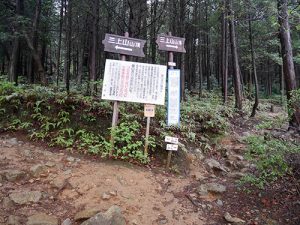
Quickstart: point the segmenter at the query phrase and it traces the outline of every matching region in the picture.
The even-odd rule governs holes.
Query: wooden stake
[[[117,125],[118,121],[119,106],[119,102],[117,101],[114,102],[113,115],[112,122],[111,135],[111,139],[110,141],[111,145],[111,149],[109,155],[111,157],[112,157],[114,148],[114,131]]]
[[[168,155],[167,160],[166,169],[169,170],[170,164],[171,163],[172,151],[168,151]]]
[[[144,155],[147,156],[148,154],[149,137],[149,133],[150,127],[151,117],[147,117],[147,122],[146,131],[145,144]]]

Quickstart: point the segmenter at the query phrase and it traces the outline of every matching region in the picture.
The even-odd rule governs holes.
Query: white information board
[[[178,151],[178,145],[171,144],[167,144],[167,146],[166,150],[171,151]]]
[[[175,137],[166,136],[165,138],[165,142],[171,143],[174,144],[178,144],[179,143],[179,139]]]
[[[175,126],[179,126],[180,124],[180,70],[178,69],[169,69],[168,72],[168,113],[167,122],[168,126],[174,125]]]
[[[106,60],[102,94],[102,99],[120,101],[134,102],[159,105],[164,105],[165,101],[166,74],[167,70],[166,66],[125,61],[113,60],[108,59]]]

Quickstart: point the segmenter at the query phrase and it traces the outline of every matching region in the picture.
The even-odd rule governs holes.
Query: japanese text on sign
[[[165,94],[166,72],[167,68],[166,66],[140,63],[125,61],[111,60],[107,59],[106,61],[102,94],[102,99],[121,101],[134,102],[150,104],[164,105],[165,101]]]
[[[145,104],[144,107],[144,116],[147,117],[155,117],[155,105]]]
[[[167,144],[166,150],[171,151],[177,151],[178,149],[178,145],[171,144]]]
[[[167,122],[168,126],[175,125],[179,125],[180,121],[180,70],[170,69],[168,71],[168,115]]]
[[[125,55],[129,55],[141,57],[145,57],[145,55],[143,51],[144,46],[146,42],[145,40],[137,39],[126,37],[111,34],[107,34],[106,33],[105,38],[102,42],[104,45],[104,51],[115,53],[123,54]]]
[[[165,142],[166,142],[174,144],[178,144],[179,140],[178,138],[174,137],[166,136],[165,138]]]
[[[186,51],[186,50],[184,46],[185,42],[185,38],[176,37],[167,35],[159,34],[157,38],[156,43],[158,44],[158,48],[159,50],[175,52],[180,52],[185,53]]]

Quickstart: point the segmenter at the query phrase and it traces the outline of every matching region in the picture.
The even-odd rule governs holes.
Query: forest
[[[300,33],[300,0],[53,0],[0,0],[0,224],[29,225],[94,225],[99,224],[128,225],[158,225],[162,224],[179,225],[219,225],[223,224],[274,225],[300,225],[300,219]],[[144,117],[144,104],[132,102],[112,102],[101,98],[104,87],[104,76],[108,59],[168,66],[180,70],[180,125],[168,126],[168,98],[165,105],[156,105],[154,118]],[[145,42],[142,57],[116,54],[105,50],[106,34],[135,38]],[[185,51],[171,52],[161,51],[157,41],[162,34],[185,39]],[[167,151],[166,137],[176,138],[177,151]]]
[[[9,80],[17,84],[19,80],[31,83],[46,84],[55,84],[65,86],[67,90],[101,80],[103,76],[105,59],[119,57],[103,51],[102,41],[106,33],[123,35],[127,30],[130,37],[148,40],[144,51],[146,55],[145,59],[132,59],[146,62],[160,64],[166,64],[165,55],[157,50],[156,40],[157,34],[171,32],[175,36],[186,38],[187,54],[176,54],[175,59],[178,66],[183,72],[183,90],[200,92],[204,90],[223,89],[225,101],[228,94],[232,94],[232,90],[235,85],[233,77],[241,77],[235,82],[242,88],[237,92],[246,92],[252,94],[254,90],[254,77],[257,77],[259,95],[269,96],[283,92],[285,79],[293,83],[300,80],[299,31],[299,2],[295,1],[208,1],[179,0],[175,1],[144,0],[110,1],[81,1],[77,0],[47,1],[16,1],[2,0],[1,5],[1,73],[9,75]],[[283,64],[282,58],[287,51],[287,57],[294,57]],[[284,78],[285,70],[292,72],[291,79]],[[287,30],[289,38],[281,34],[281,30]],[[296,89],[296,84],[290,84],[287,88]],[[285,63],[293,68],[284,68]]]

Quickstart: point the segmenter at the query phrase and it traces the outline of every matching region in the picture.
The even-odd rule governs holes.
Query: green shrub
[[[286,163],[285,156],[289,153],[300,152],[300,146],[299,146],[270,137],[254,136],[249,136],[246,140],[248,145],[248,149],[246,154],[246,158],[256,165],[256,172],[253,174],[249,174],[241,180],[243,183],[248,182],[262,188],[267,184],[274,181],[290,172],[290,169],[287,162]]]
[[[288,110],[290,118],[293,114],[294,114],[296,110],[300,110],[300,89],[296,89],[298,90],[293,90],[291,93],[291,98],[288,103],[288,109],[290,110]]]
[[[6,81],[0,82],[0,126],[6,130],[21,130],[26,131],[33,140],[42,140],[48,142],[50,146],[58,146],[69,149],[77,150],[83,153],[90,154],[95,154],[102,157],[107,156],[111,148],[111,144],[109,140],[111,123],[112,105],[109,101],[103,101],[98,97],[90,96],[86,96],[77,91],[68,93],[61,91],[56,87],[43,87],[38,85],[16,86]],[[157,149],[164,149],[164,139],[166,135],[179,137],[181,142],[192,142],[206,150],[211,149],[209,137],[224,134],[229,126],[228,119],[233,116],[234,111],[231,107],[222,105],[222,98],[214,93],[204,92],[202,99],[194,96],[188,96],[187,101],[181,104],[181,122],[180,127],[168,127],[166,123],[167,112],[166,111],[166,106],[156,106],[156,116],[151,121],[151,133],[153,134],[149,139],[149,146],[152,152]],[[146,162],[150,159],[143,155],[144,137],[139,134],[144,133],[145,122],[143,104],[131,103],[121,103],[119,116],[120,120],[120,124],[114,129],[115,141],[115,157],[121,159],[130,160],[134,159],[142,162]]]
[[[149,161],[148,156],[145,156],[143,150],[144,143],[141,139],[140,137],[141,129],[141,125],[136,121],[132,121],[134,122],[124,122],[120,123],[117,127],[112,130],[112,134],[114,137],[114,156],[118,158],[125,159],[136,159],[144,163],[148,162]],[[150,138],[150,142],[151,144],[151,140]]]

